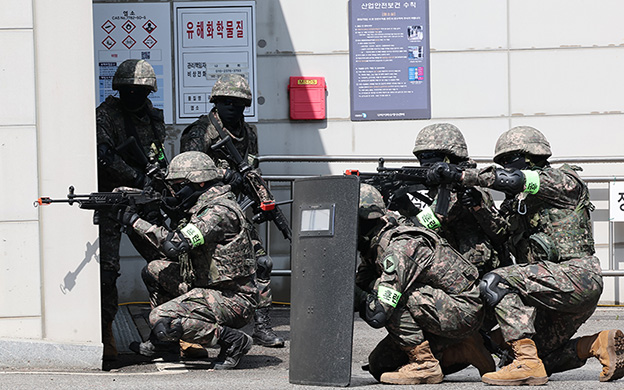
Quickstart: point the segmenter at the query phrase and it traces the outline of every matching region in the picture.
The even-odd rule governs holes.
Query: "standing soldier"
[[[96,110],[97,131],[98,185],[99,191],[111,191],[115,188],[124,186],[142,189],[146,183],[145,171],[149,156],[154,155],[164,156],[162,146],[165,136],[165,128],[162,110],[153,107],[148,95],[157,90],[156,75],[151,65],[143,60],[129,59],[120,64],[113,78],[113,90],[119,91],[119,97],[109,96]],[[110,212],[100,212],[98,216],[99,220],[101,292],[103,356],[104,360],[113,360],[117,358],[117,350],[112,331],[112,323],[117,312],[118,300],[116,281],[119,275],[119,250],[121,237],[120,224]],[[153,249],[131,232],[128,236],[135,247],[144,258],[149,259],[157,255]]]
[[[441,183],[458,182],[466,186],[484,186],[506,193],[508,197],[501,207],[501,212],[508,222],[506,233],[512,252],[518,264],[500,268],[485,275],[480,285],[481,292],[487,304],[493,307],[505,341],[512,347],[515,360],[498,371],[482,375],[483,382],[496,385],[537,385],[546,383],[550,374],[583,366],[589,357],[597,357],[604,367],[599,377],[600,381],[616,380],[624,375],[624,334],[619,330],[606,330],[591,336],[571,339],[579,328],[593,313],[599,300],[603,286],[599,259],[595,255],[590,212],[593,208],[589,198],[589,190],[577,173],[580,168],[567,165],[557,168],[551,167],[547,159],[551,156],[550,145],[542,133],[532,127],[520,126],[511,129],[501,135],[496,144],[494,161],[505,169],[492,166],[481,170],[460,168],[444,163],[435,164],[427,174],[430,179]]]
[[[214,151],[213,146],[222,139],[214,124],[221,126],[224,133],[231,138],[240,155],[246,162],[260,174],[258,167],[258,142],[255,128],[246,123],[243,115],[245,107],[251,105],[252,94],[248,83],[242,75],[223,75],[217,81],[213,87],[210,100],[215,106],[208,115],[203,115],[185,129],[181,137],[180,146],[181,152],[190,151],[200,151],[209,155],[218,167],[223,169],[223,180],[232,185],[232,189],[238,197],[244,189],[238,166],[226,150],[218,148]],[[257,280],[260,294],[260,298],[254,318],[254,329],[253,338],[255,343],[261,345],[269,347],[284,347],[284,340],[276,334],[272,328],[269,313],[272,300],[272,293],[270,283],[270,277],[273,265],[272,260],[264,248],[255,229],[253,229],[254,245],[257,263]]]
[[[205,346],[219,345],[221,349],[214,369],[232,369],[238,365],[241,357],[249,351],[253,343],[252,338],[238,329],[248,324],[256,307],[257,288],[254,275],[256,266],[251,235],[251,228],[228,185],[224,185],[213,161],[204,153],[191,151],[179,154],[171,162],[166,179],[177,190],[176,199],[168,204],[186,216],[174,231],[153,224],[140,218],[136,211],[128,207],[119,211],[118,217],[123,223],[164,253],[167,257],[150,262],[144,269],[142,275],[150,293],[150,297],[153,308],[149,317],[152,331],[148,341],[130,346],[134,351],[143,355],[153,357],[176,349],[180,340]]]
[[[439,383],[444,379],[440,361],[436,358],[448,345],[460,343],[477,331],[483,318],[483,312],[477,284],[478,270],[436,234],[427,228],[404,225],[397,220],[397,214],[386,211],[382,196],[374,187],[361,183],[360,192],[358,249],[362,258],[356,276],[356,308],[363,319],[374,328],[386,327],[388,334],[369,356],[369,372],[382,383],[399,384]],[[495,367],[492,357],[482,344],[471,343],[470,353],[463,356],[467,361],[453,363],[473,364],[482,373],[493,371]]]

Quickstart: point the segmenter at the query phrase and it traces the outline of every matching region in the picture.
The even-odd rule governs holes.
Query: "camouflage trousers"
[[[405,306],[396,308],[390,318],[386,327],[393,342],[400,346],[416,346],[428,339],[433,351],[440,350],[466,337],[481,326],[484,313],[477,286],[475,285],[469,290],[457,295],[450,295],[443,291],[429,286],[422,286],[412,291],[409,295]]]
[[[576,352],[576,339],[570,340],[578,329],[594,312],[602,292],[603,285],[599,260],[594,256],[588,256],[583,258],[570,260],[561,263],[543,262],[510,266],[497,269],[493,271],[504,279],[512,290],[495,307],[495,314],[505,340],[511,341],[530,337],[536,344],[540,358],[542,359],[548,373],[558,372],[582,366],[585,362],[578,358]]]
[[[182,327],[182,340],[209,346],[215,345],[220,336],[221,326],[227,326],[233,328],[240,328],[250,323],[256,308],[257,291],[254,276],[243,278],[237,282],[244,285],[239,289],[191,288],[181,280],[179,263],[165,260],[155,260],[144,268],[142,275],[150,293],[150,299],[153,307],[149,317],[152,327],[162,318],[171,318],[173,322],[179,322]]]
[[[119,252],[122,233],[121,232],[121,226],[112,213],[105,211],[100,211],[98,228],[99,232],[100,252],[100,268],[101,302],[102,322],[104,326],[114,320],[118,307],[118,293],[116,285],[116,281],[119,275],[120,267],[120,257]],[[162,256],[150,243],[140,237],[132,231],[127,234],[132,244],[142,257],[148,261]]]
[[[256,281],[259,293],[258,305],[258,309],[270,307],[272,303],[272,295],[270,275],[272,268],[272,261],[271,261],[268,269],[260,265],[259,261],[256,276]],[[263,256],[267,256],[267,253],[261,241],[255,224],[251,223],[249,224],[254,227],[251,231],[252,243],[253,244],[256,258],[257,261]]]
[[[427,340],[433,353],[438,356],[446,347],[456,343],[478,329],[481,325],[484,311],[479,296],[479,292],[476,286],[459,295],[451,296],[440,290],[425,286],[413,292],[409,297],[407,306],[399,309],[392,314],[391,321],[386,327],[389,333],[375,348],[370,354],[368,358],[370,372],[378,381],[382,373],[394,371],[409,362],[408,354],[400,347],[415,346]]]
[[[258,305],[258,309],[268,307],[270,307],[272,303],[272,299],[271,280],[269,279],[263,279],[257,278],[256,281],[258,289],[259,294]]]

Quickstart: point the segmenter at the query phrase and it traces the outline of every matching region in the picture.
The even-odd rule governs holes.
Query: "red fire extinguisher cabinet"
[[[290,118],[294,120],[317,120],[326,118],[326,107],[325,96],[326,86],[324,77],[305,77],[291,76],[288,88],[289,92],[290,106]]]

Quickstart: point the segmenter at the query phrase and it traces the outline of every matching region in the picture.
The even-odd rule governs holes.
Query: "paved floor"
[[[124,353],[116,363],[107,367],[108,371],[96,372],[0,372],[0,388],[13,390],[38,388],[53,389],[75,388],[80,389],[229,389],[243,390],[248,389],[319,389],[323,387],[298,385],[289,382],[290,311],[288,307],[277,307],[272,310],[272,319],[275,331],[286,340],[286,347],[278,349],[254,346],[241,362],[238,369],[229,371],[215,371],[211,369],[212,361],[219,351],[210,349],[208,359],[192,361],[166,361],[162,360],[150,361],[136,355]],[[374,330],[357,317],[354,324],[354,340],[350,387],[364,387],[368,389],[390,388],[377,382],[361,368],[370,352],[385,335],[385,329]],[[624,389],[624,379],[611,383],[600,383],[597,379],[601,366],[595,359],[590,359],[584,367],[564,373],[552,375],[547,385],[549,389],[573,390],[578,389]],[[578,335],[592,334],[600,330],[614,328],[624,329],[624,307],[613,308],[601,307],[579,330]],[[481,382],[476,369],[469,367],[463,371],[447,376],[441,385],[418,385],[419,390],[431,388],[464,390],[490,387]],[[145,314],[142,308],[132,308],[133,321],[140,323]],[[394,388],[415,388],[415,386],[390,386]],[[252,328],[243,329],[250,333]]]

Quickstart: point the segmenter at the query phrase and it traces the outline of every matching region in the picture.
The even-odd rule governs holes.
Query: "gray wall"
[[[0,366],[45,366],[52,361],[58,366],[78,368],[99,368],[101,355],[97,229],[91,224],[91,214],[66,205],[35,209],[32,203],[41,195],[64,197],[70,184],[84,191],[95,188],[95,136],[91,7],[91,2],[86,0],[4,0],[0,6],[0,82],[2,89],[0,99],[0,248]],[[59,20],[66,20],[69,12],[72,24],[60,25]]]

